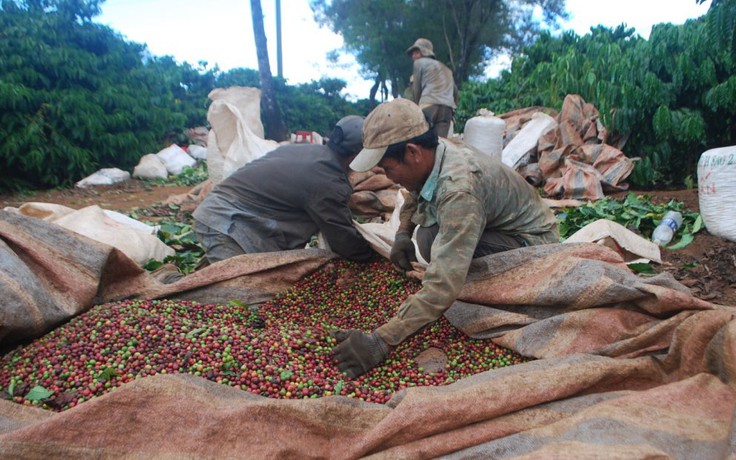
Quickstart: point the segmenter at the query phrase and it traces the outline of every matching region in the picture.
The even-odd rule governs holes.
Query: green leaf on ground
[[[54,392],[45,388],[41,386],[34,386],[28,393],[25,397],[27,400],[34,401],[39,401],[48,398],[54,394]]]
[[[672,245],[667,247],[668,249],[672,250],[676,250],[681,249],[685,247],[691,243],[694,239],[694,236],[690,233],[685,233],[678,242]]]
[[[189,339],[190,339],[196,336],[202,335],[206,335],[210,328],[206,327],[201,327],[192,330],[187,333],[185,337]]]
[[[656,272],[650,264],[646,263],[632,263],[627,265],[631,270],[638,274],[656,274]]]
[[[618,201],[609,197],[587,203],[575,208],[564,208],[557,216],[560,236],[563,241],[585,226],[600,219],[607,219],[613,221],[638,234],[645,239],[651,239],[652,233],[667,211],[672,210],[679,211],[683,217],[683,222],[678,232],[682,236],[679,242],[669,247],[670,250],[682,249],[693,241],[693,235],[703,228],[703,223],[701,214],[684,209],[684,203],[673,200],[665,204],[654,204],[648,195],[639,195],[629,192],[623,201]]]
[[[103,369],[98,376],[99,381],[100,380],[110,380],[114,377],[118,376],[119,374],[116,369],[113,368],[108,366]]]

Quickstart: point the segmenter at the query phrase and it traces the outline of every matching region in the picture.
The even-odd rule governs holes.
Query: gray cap
[[[433,45],[431,41],[425,38],[418,38],[413,45],[409,47],[405,52],[410,55],[415,49],[419,50],[422,56],[434,58]]]
[[[329,138],[328,145],[339,154],[343,156],[350,156],[355,155],[361,151],[363,147],[363,127],[365,118],[357,115],[348,115],[337,122]]]

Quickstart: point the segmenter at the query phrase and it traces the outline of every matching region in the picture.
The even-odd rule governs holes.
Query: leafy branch
[[[674,250],[686,247],[693,239],[695,234],[703,228],[703,221],[699,213],[684,209],[684,203],[673,200],[665,204],[653,204],[649,195],[639,195],[629,192],[622,202],[609,197],[588,203],[576,208],[563,208],[562,212],[557,215],[559,232],[562,239],[566,239],[585,226],[597,220],[606,219],[613,221],[650,240],[652,233],[667,211],[671,210],[680,212],[683,217],[683,222],[676,235],[676,242],[667,248]]]

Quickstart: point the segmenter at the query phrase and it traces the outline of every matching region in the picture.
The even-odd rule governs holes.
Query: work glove
[[[339,330],[331,332],[331,336],[339,342],[333,349],[333,353],[337,362],[337,366],[340,371],[346,374],[349,378],[354,379],[367,372],[383,361],[389,355],[389,349],[386,343],[375,332],[369,335],[357,330]]]
[[[412,241],[410,233],[406,232],[397,232],[394,243],[390,252],[390,259],[393,264],[404,271],[409,271],[413,269],[411,262],[416,262],[415,247]]]

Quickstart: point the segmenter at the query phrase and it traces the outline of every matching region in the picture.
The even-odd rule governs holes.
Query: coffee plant
[[[4,1],[0,10],[0,136],[0,189],[9,190],[25,187],[66,185],[103,167],[115,166],[129,168],[136,164],[142,154],[160,150],[163,137],[170,131],[184,130],[186,118],[174,99],[180,83],[163,80],[160,73],[172,59],[152,59],[145,64],[140,58],[145,46],[123,41],[112,29],[90,22],[95,9],[84,13],[83,2],[48,2],[59,7],[39,8],[36,2]],[[75,4],[80,9],[78,16],[73,10]],[[202,106],[201,116],[206,115]]]
[[[722,22],[736,6],[734,0],[723,0],[703,18],[688,21],[683,25],[661,24],[654,26],[648,41],[624,26],[611,29],[599,26],[583,37],[569,31],[556,38],[547,32],[514,59],[510,69],[496,79],[466,85],[461,89],[457,113],[458,129],[482,107],[499,114],[523,107],[540,106],[560,110],[566,94],[578,94],[600,111],[600,120],[607,129],[611,140],[625,140],[623,151],[630,157],[641,158],[629,179],[636,187],[645,189],[674,185],[681,186],[687,177],[695,177],[699,155],[707,149],[736,143],[736,63],[730,42],[722,37],[732,37],[733,26]],[[718,40],[713,35],[714,23],[720,24],[723,33]]]
[[[82,1],[50,0],[42,2],[26,0],[3,0],[0,5],[0,139],[0,192],[16,191],[69,185],[101,168],[113,166],[130,171],[144,154],[158,151],[174,142],[184,141],[186,128],[207,125],[208,95],[213,89],[234,86],[260,86],[257,69],[235,69],[225,72],[202,61],[196,64],[178,63],[170,56],[153,56],[144,44],[129,42],[114,30],[92,21],[99,12],[99,1]],[[336,121],[348,114],[367,115],[369,108],[366,101],[350,102],[341,93],[347,84],[342,80],[326,78],[306,84],[289,86],[283,78],[276,78],[276,91],[285,121],[292,131],[301,130],[316,131],[326,136]]]

